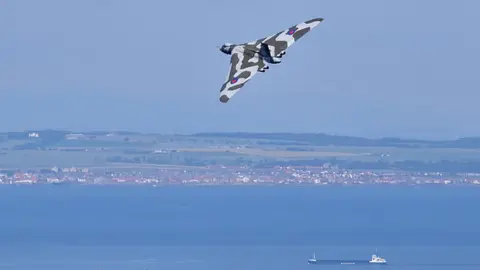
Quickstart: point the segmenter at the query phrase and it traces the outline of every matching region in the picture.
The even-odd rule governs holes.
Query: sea
[[[220,270],[260,270],[371,269],[480,269],[480,188],[455,186],[420,186],[412,187],[388,185],[356,186],[349,187],[343,186],[168,186],[160,187],[133,185],[92,186],[88,185],[0,185],[0,269],[42,270],[73,269],[105,269]],[[369,260],[373,252],[389,261],[387,265],[310,265],[306,262],[315,251],[316,259]]]

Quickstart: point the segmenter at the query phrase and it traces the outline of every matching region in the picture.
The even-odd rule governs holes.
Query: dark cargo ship
[[[314,252],[313,255],[308,261],[309,264],[325,264],[330,265],[334,264],[339,265],[337,264],[344,265],[360,265],[379,264],[385,265],[388,263],[387,262],[384,258],[376,256],[377,255],[372,255],[371,260],[317,260]]]

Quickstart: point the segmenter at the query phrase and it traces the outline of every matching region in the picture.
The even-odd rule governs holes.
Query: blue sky
[[[85,0],[77,1],[55,0],[2,0],[0,11],[0,116],[0,131],[38,128],[63,128],[81,130],[125,129],[149,132],[184,133],[203,131],[322,132],[376,137],[393,136],[432,138],[454,138],[460,136],[480,135],[478,120],[479,81],[480,43],[477,13],[480,8],[480,1],[407,0],[401,1],[369,0],[304,0],[296,1],[274,0],[233,2],[222,0],[189,1],[127,0]],[[215,48],[225,42],[241,43],[269,35],[295,24],[316,17],[324,17],[325,21],[292,47],[280,65],[272,66],[266,73],[257,75],[226,105],[218,101],[219,91],[228,71],[229,58]]]

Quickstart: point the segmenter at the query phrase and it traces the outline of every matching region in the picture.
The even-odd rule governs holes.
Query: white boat
[[[308,263],[316,263],[317,262],[315,254],[315,253],[314,251],[312,258],[308,259]]]
[[[374,254],[373,254],[370,261],[369,262],[369,263],[374,264],[385,264],[388,262],[385,259]]]

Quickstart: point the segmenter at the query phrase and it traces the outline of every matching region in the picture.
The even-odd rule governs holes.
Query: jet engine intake
[[[269,70],[269,66],[264,66],[263,68],[259,68],[258,71],[261,72],[265,72],[268,68]]]
[[[273,64],[277,64],[281,63],[281,59],[278,57],[272,57],[271,61],[272,61]]]

